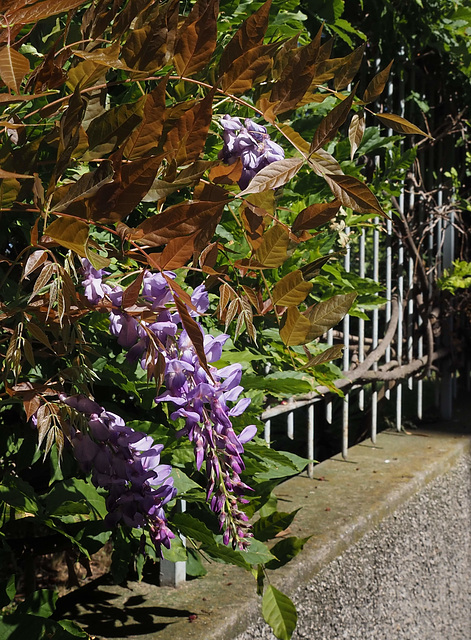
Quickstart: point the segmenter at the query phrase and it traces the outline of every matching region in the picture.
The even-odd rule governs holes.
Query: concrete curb
[[[415,431],[410,435],[388,431],[379,434],[376,446],[367,441],[350,449],[348,463],[337,456],[315,466],[315,479],[298,476],[278,487],[279,509],[286,512],[302,507],[290,528],[289,535],[312,536],[299,556],[270,576],[271,582],[289,595],[316,575],[320,570],[354,544],[386,517],[395,511],[434,479],[445,474],[471,449],[471,438],[467,433],[453,434],[436,428],[428,431]],[[126,588],[116,585],[99,586],[102,602],[107,598],[123,614],[103,625],[95,616],[90,617],[90,608],[86,602],[76,606],[69,615],[85,626],[88,632],[104,640],[120,637],[136,640],[232,640],[260,617],[260,598],[256,596],[254,580],[242,570],[235,567],[213,563],[204,579],[193,580],[177,589],[161,588],[145,583],[129,582]],[[139,624],[139,612],[144,606],[146,613],[145,624]]]

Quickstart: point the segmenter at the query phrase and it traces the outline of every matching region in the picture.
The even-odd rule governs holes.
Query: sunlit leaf
[[[29,3],[25,7],[25,3],[15,10],[7,11],[8,24],[22,23],[25,24],[35,22],[54,15],[60,13],[72,10],[88,1],[86,0],[45,0],[41,2]]]
[[[22,279],[27,278],[29,275],[31,273],[38,268],[47,260],[48,256],[47,252],[43,250],[38,250],[29,255],[23,270]]]
[[[363,96],[363,102],[366,104],[373,102],[379,98],[385,87],[388,80],[393,61],[391,61],[389,65],[384,69],[374,76],[375,77],[371,80],[366,89]]]
[[[52,207],[51,211],[60,211],[65,212],[72,204],[78,200],[91,197],[104,185],[112,181],[113,177],[113,171],[110,162],[103,162],[96,170],[82,175],[75,183],[73,183],[67,191],[66,195],[62,198]]]
[[[266,267],[278,267],[287,259],[287,249],[289,242],[289,237],[287,231],[280,225],[274,225],[264,234],[262,242],[255,254],[256,260],[262,265]]]
[[[349,310],[357,296],[356,290],[350,293],[337,295],[327,300],[320,302],[304,312],[304,317],[308,320],[310,327],[306,337],[308,342],[322,335],[340,322]]]
[[[261,45],[244,52],[240,57],[234,60],[220,79],[220,84],[223,90],[228,93],[234,95],[240,95],[251,89],[255,81],[262,78],[266,73],[272,64],[272,60],[270,54],[279,46],[271,44],[269,45]]]
[[[273,304],[281,306],[296,306],[304,301],[304,300],[312,288],[312,283],[305,281],[300,270],[295,270],[287,275],[277,282],[272,292],[272,296]]]
[[[163,128],[163,117],[165,109],[165,94],[167,82],[167,78],[164,78],[151,93],[146,96],[142,116],[142,120],[138,126],[133,130],[126,143],[124,149],[124,156],[130,159],[135,159],[154,152],[158,147]]]
[[[0,180],[0,208],[6,208],[10,206],[16,200],[21,187],[21,186],[18,180],[14,178],[5,178]]]
[[[237,158],[236,162],[230,165],[224,164],[219,164],[211,169],[209,173],[209,179],[216,184],[233,184],[237,183],[241,176],[243,166],[240,158]]]
[[[397,115],[389,113],[381,113],[379,114],[374,114],[377,119],[383,124],[397,132],[402,134],[421,135],[427,137],[431,137],[419,128],[405,119]]]
[[[137,28],[132,29],[122,48],[122,56],[128,67],[133,68],[137,71],[148,72],[156,71],[169,61],[172,54],[178,21],[178,0],[172,0],[165,5],[161,6],[156,16]],[[129,7],[131,3],[126,6]]]
[[[259,9],[248,17],[243,23],[226,46],[221,55],[219,66],[219,75],[225,73],[232,64],[245,53],[263,43],[263,39],[268,26],[268,18],[272,0],[267,0]]]
[[[81,88],[91,87],[102,78],[107,69],[105,65],[97,63],[91,60],[84,60],[68,70],[66,85],[73,91],[79,83]]]
[[[360,144],[362,140],[364,134],[365,128],[365,116],[363,110],[358,113],[354,114],[351,121],[348,132],[351,149],[350,159],[353,159],[354,155]]]
[[[343,345],[335,345],[330,347],[313,357],[303,367],[308,368],[313,367],[330,361],[341,357],[343,352]]]
[[[262,169],[256,175],[251,181],[246,189],[240,192],[239,196],[252,193],[256,193],[270,189],[274,189],[285,184],[297,173],[304,163],[304,158],[293,157],[275,161]]]
[[[263,596],[262,605],[262,612],[264,619],[270,626],[273,630],[275,636],[280,640],[290,640],[292,634],[297,624],[297,611],[292,601],[287,596],[271,585],[268,585]]]
[[[175,47],[174,62],[178,74],[182,76],[189,76],[203,68],[207,65],[216,46],[217,34],[217,17],[219,4],[218,0],[197,0],[182,26],[179,30]]]
[[[213,225],[219,221],[225,202],[217,202],[197,201],[195,202],[178,204],[167,208],[161,213],[146,219],[138,226],[131,237],[140,243],[155,247],[165,244],[172,239],[190,235],[196,232],[202,233],[206,225]]]
[[[335,216],[339,209],[341,204],[339,200],[336,199],[330,202],[313,204],[309,206],[300,212],[296,218],[292,226],[292,231],[295,232],[303,230],[307,230],[316,228],[329,221]]]
[[[302,315],[296,307],[289,307],[286,313],[283,317],[280,332],[280,337],[287,346],[294,346],[303,344],[308,341],[307,336],[310,330],[311,323],[310,323],[309,319]]]
[[[372,213],[370,214],[385,216],[385,215],[376,197],[366,185],[356,178],[352,176],[340,175],[325,175],[324,177],[333,193],[343,206],[348,207],[359,213]]]
[[[154,261],[162,269],[175,269],[183,267],[193,256],[195,248],[195,239],[197,235],[197,232],[189,236],[175,238],[169,241],[162,253],[155,255]]]
[[[364,52],[366,47],[366,43],[363,43],[344,59],[344,63],[334,72],[334,87],[336,91],[342,90],[352,82],[360,67],[363,57]]]
[[[178,295],[174,295],[174,299],[183,327],[187,333],[192,343],[199,360],[200,365],[206,372],[211,379],[213,378],[209,369],[204,348],[204,344],[202,331],[199,325],[191,316],[188,311],[188,308]]]
[[[290,53],[290,59],[284,68],[280,79],[276,82],[271,91],[269,101],[272,105],[271,110],[272,114],[280,114],[295,108],[302,99],[311,85],[315,69],[315,64],[319,53],[320,43],[322,32],[322,27],[314,39],[308,45],[294,49]],[[261,107],[264,111],[266,107]]]
[[[71,217],[60,217],[55,220],[46,228],[44,233],[62,246],[72,250],[82,257],[86,257],[85,246],[87,242],[89,231],[88,225],[84,222]]]
[[[0,49],[0,77],[8,88],[18,93],[20,85],[24,77],[30,70],[29,62],[27,58],[17,51],[8,45],[6,45]]]
[[[139,204],[152,185],[164,155],[146,157],[124,164],[121,169],[121,176],[112,182],[101,187],[95,195],[87,201],[88,212],[89,218],[98,221],[116,221],[121,220],[131,213],[135,207]]]
[[[175,122],[170,122],[167,129],[166,138],[163,148],[169,160],[174,159],[177,166],[190,163],[197,160],[204,147],[211,122],[212,110],[212,103],[215,90],[214,88],[204,99],[196,103],[184,112],[184,114]]]
[[[262,242],[265,225],[263,217],[256,214],[248,207],[244,207],[241,213],[241,218],[246,232],[246,236],[251,246],[255,250],[259,248]]]
[[[109,68],[120,68],[127,69],[126,65],[119,59],[120,51],[119,43],[115,40],[110,46],[94,49],[91,51],[83,51],[79,49],[74,49],[72,53],[75,55],[84,59],[92,61],[97,64],[105,66]]]
[[[142,120],[145,98],[142,98],[137,101],[129,104],[125,103],[112,108],[90,122],[87,131],[90,143],[90,150],[96,149],[100,153],[109,153],[118,145],[122,143],[133,130]]]
[[[281,130],[283,133],[297,149],[305,155],[309,155],[310,149],[310,145],[300,134],[287,124],[281,125]]]
[[[317,175],[323,177],[327,174],[339,175],[343,175],[343,171],[337,160],[330,154],[323,149],[319,149],[310,155],[308,162]]]
[[[22,179],[26,178],[29,179],[34,179],[34,176],[32,175],[21,174],[4,170],[0,168],[0,179],[6,179],[15,178]]]
[[[193,185],[198,182],[205,172],[218,161],[212,161],[198,160],[180,171],[175,180],[169,182],[156,178],[147,194],[143,197],[143,201],[148,202],[154,202],[165,198],[169,195],[186,187]]]
[[[345,122],[352,105],[355,93],[356,87],[355,87],[348,97],[347,97],[331,111],[327,115],[321,122],[315,133],[310,146],[310,151],[315,151],[324,146],[335,137],[340,126]]]

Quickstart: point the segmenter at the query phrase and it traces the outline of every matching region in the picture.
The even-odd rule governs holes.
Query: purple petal
[[[239,442],[243,444],[251,440],[257,433],[257,427],[254,425],[250,425],[246,427],[245,428],[238,437]]]

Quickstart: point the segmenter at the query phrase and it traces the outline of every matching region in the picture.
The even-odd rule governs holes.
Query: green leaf
[[[187,575],[197,578],[204,576],[208,573],[204,567],[201,561],[201,554],[195,549],[188,549],[187,552],[186,567],[186,571]]]
[[[186,573],[191,576],[198,577],[206,575],[207,571],[204,567],[201,561],[200,554],[197,550],[189,548],[187,551],[187,556]]]
[[[260,389],[273,394],[287,396],[309,392],[313,389],[310,376],[306,375],[301,372],[287,371],[282,371],[281,375],[273,374],[269,374],[266,376],[256,376],[248,374],[243,376],[241,383],[246,389]]]
[[[261,518],[255,522],[252,529],[254,536],[257,540],[266,541],[272,539],[279,533],[287,528],[291,523],[299,510],[298,509],[290,513],[279,512],[277,511],[267,516]]]
[[[117,528],[114,536],[111,569],[111,573],[115,582],[119,584],[126,579],[135,556],[135,551],[130,543],[129,536],[126,536],[121,528]]]
[[[272,292],[272,298],[273,304],[283,306],[296,306],[304,301],[304,300],[312,288],[312,283],[305,281],[300,270],[297,270],[290,273],[277,282]]]
[[[289,640],[297,624],[297,614],[296,609],[291,599],[271,585],[269,585],[265,591],[262,602],[262,613],[265,621],[269,624],[273,631],[275,636],[280,640]]]
[[[44,634],[46,630],[46,624],[48,621],[38,616],[27,614],[23,614],[20,616],[14,614],[5,615],[0,618],[0,638],[7,640],[14,637],[23,638],[45,638]]]
[[[11,601],[13,600],[16,594],[16,577],[13,573],[9,578],[5,589],[6,594],[10,600]]]
[[[250,563],[245,559],[246,553],[238,550],[235,550],[223,544],[215,543],[212,545],[203,547],[206,553],[217,561],[238,566],[247,570],[250,570]]]
[[[189,514],[183,513],[178,513],[173,516],[172,520],[172,524],[174,524],[184,536],[201,542],[206,546],[207,545],[211,546],[216,544],[214,534],[208,529],[204,523]]]
[[[51,514],[59,513],[64,503],[78,503],[86,506],[88,512],[94,513],[95,518],[102,519],[107,515],[106,503],[102,494],[95,488],[91,482],[76,478],[72,478],[55,484],[52,488],[49,493],[42,497],[42,502],[46,511]]]
[[[301,538],[293,536],[293,537],[286,538],[277,543],[271,550],[276,559],[266,564],[266,568],[270,570],[275,570],[286,564],[301,552],[306,542],[313,536],[309,536],[305,538]]]
[[[86,638],[90,637],[74,622],[69,620],[63,620],[58,622],[61,627],[73,637]]]
[[[36,514],[40,511],[40,506],[36,495],[32,487],[26,482],[20,478],[12,476],[4,476],[0,485],[0,502],[7,504],[16,509],[25,513]]]
[[[253,455],[262,462],[267,470],[260,471],[255,474],[256,481],[273,480],[279,478],[286,478],[298,474],[304,469],[309,461],[289,452],[280,452],[268,447],[254,443],[248,443],[245,447],[247,455]]]
[[[245,451],[255,456],[266,464],[275,468],[280,466],[287,467],[293,470],[293,473],[299,473],[306,465],[308,461],[296,456],[297,459],[291,459],[292,454],[288,454],[288,452],[281,452],[264,445],[253,442],[250,442],[245,445]],[[304,465],[300,468],[299,464],[300,459],[304,461]]]
[[[192,489],[201,489],[201,487],[189,477],[180,469],[173,467],[171,475],[174,481],[174,485],[178,492],[178,496],[180,497],[188,491]],[[192,451],[192,455],[194,459],[194,454]]]
[[[257,173],[255,177],[250,182],[247,188],[239,193],[239,197],[248,194],[261,192],[270,189],[275,189],[287,183],[300,169],[304,165],[305,158],[293,157],[291,158],[286,158],[282,160],[278,160],[270,164]]]
[[[89,514],[90,510],[88,506],[82,502],[64,501],[53,513],[49,513],[50,517],[56,517],[60,519],[65,522],[74,521],[69,519],[70,517],[82,514]]]
[[[249,564],[254,565],[265,564],[277,558],[274,556],[265,544],[261,541],[263,539],[259,539],[252,539],[249,546],[247,550],[241,552],[244,558]]]
[[[171,540],[171,548],[169,549],[162,547],[162,552],[165,559],[172,562],[186,561],[187,557],[186,549],[180,537],[177,536]]]
[[[39,590],[35,591],[19,604],[15,612],[16,615],[31,614],[41,617],[46,618],[51,616],[55,609],[56,602],[59,594],[55,591],[44,589]]]

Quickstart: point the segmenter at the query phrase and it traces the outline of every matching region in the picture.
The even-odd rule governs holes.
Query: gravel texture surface
[[[294,596],[299,616],[298,627],[292,639],[328,640],[471,640],[471,456],[464,456],[452,470],[434,480],[404,505],[327,566],[306,586],[298,588]],[[275,637],[261,619],[235,640],[274,640]]]

